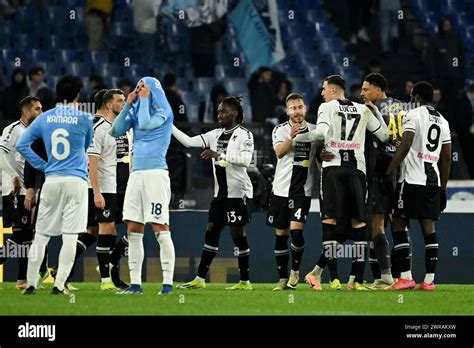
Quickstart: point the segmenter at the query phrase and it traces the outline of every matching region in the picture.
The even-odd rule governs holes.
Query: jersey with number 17
[[[93,131],[93,115],[81,111],[69,105],[58,105],[58,106],[38,116],[22,135],[17,144],[17,148],[29,163],[34,167],[44,171],[46,176],[54,175],[57,176],[77,176],[87,180],[87,160],[86,151],[92,141]],[[48,161],[46,162],[32,151],[30,146],[38,137],[44,140]]]
[[[366,165],[364,153],[364,149],[366,129],[372,134],[378,131],[381,127],[380,122],[368,107],[363,104],[353,102],[347,100],[335,100],[321,104],[318,110],[318,114],[317,125],[326,124],[330,127],[325,140],[325,148],[334,154],[335,158],[330,161],[323,161],[323,168],[331,166],[352,166],[366,174]]]

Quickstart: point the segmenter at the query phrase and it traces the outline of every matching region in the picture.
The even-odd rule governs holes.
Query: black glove
[[[447,198],[446,189],[442,189],[441,187],[440,192],[440,210],[441,212],[444,211],[447,205]]]

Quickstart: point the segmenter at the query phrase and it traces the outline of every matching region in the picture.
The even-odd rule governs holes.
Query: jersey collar
[[[235,127],[229,130],[225,130],[225,128],[223,133],[226,134],[232,133],[235,129],[236,129],[241,125],[236,125]]]

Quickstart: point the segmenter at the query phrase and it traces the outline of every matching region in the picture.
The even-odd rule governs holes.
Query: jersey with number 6
[[[92,121],[93,117],[91,114],[83,112],[69,105],[60,105],[38,116],[35,120],[26,130],[20,138],[17,144],[17,149],[32,166],[45,172],[46,177],[51,175],[60,176],[77,176],[87,180],[87,161],[86,152],[92,140]],[[47,154],[48,161],[46,162],[34,152],[31,149],[31,144],[38,138],[43,139]]]
[[[409,184],[429,186],[440,186],[440,176],[437,164],[443,144],[451,143],[450,129],[449,124],[443,116],[431,106],[422,106],[409,111],[404,118],[403,132],[411,132],[415,133],[414,139],[409,151],[401,166],[401,173],[400,182],[404,180]]]
[[[368,107],[363,104],[357,103],[347,100],[334,100],[321,104],[318,110],[318,116],[317,125],[325,123],[329,126],[329,130],[325,139],[325,148],[336,156],[332,161],[323,161],[323,167],[336,166],[342,166],[355,168],[366,174],[366,166],[364,152],[366,129],[373,134],[381,128],[381,124]]]

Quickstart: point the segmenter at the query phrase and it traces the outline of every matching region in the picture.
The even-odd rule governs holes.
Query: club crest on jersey
[[[103,215],[106,219],[107,218],[110,216],[110,210],[105,210],[103,211]]]
[[[26,224],[28,220],[27,216],[22,216],[21,221],[21,223],[25,225]]]

